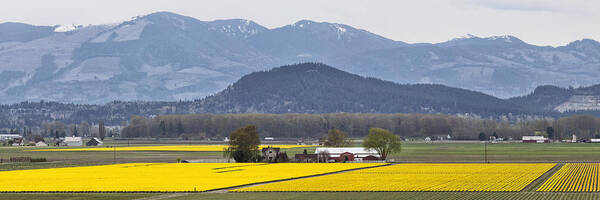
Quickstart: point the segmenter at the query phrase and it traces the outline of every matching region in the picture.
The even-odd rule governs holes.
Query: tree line
[[[382,128],[402,137],[430,137],[450,135],[454,139],[478,139],[482,133],[487,136],[494,135],[498,137],[519,139],[524,135],[532,135],[540,131],[545,132],[552,128],[551,138],[556,139],[567,138],[574,134],[582,138],[600,137],[600,118],[588,115],[578,115],[554,119],[539,119],[525,120],[513,123],[506,121],[492,120],[440,114],[371,114],[349,113],[336,113],[334,114],[198,114],[176,115],[164,115],[148,118],[137,116],[133,116],[126,127],[122,131],[122,137],[165,137],[189,139],[224,138],[237,129],[250,125],[256,125],[260,137],[295,138],[321,138],[333,129],[342,131],[350,137],[363,137],[367,135],[370,128]]]

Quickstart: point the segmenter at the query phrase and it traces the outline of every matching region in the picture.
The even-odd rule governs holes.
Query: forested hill
[[[445,113],[449,114],[472,113],[486,116],[513,113],[524,113],[521,107],[511,102],[478,92],[432,84],[399,84],[374,78],[367,78],[345,72],[321,63],[304,63],[279,67],[268,71],[256,72],[245,76],[223,91],[196,103],[195,107],[201,112],[220,113],[330,113],[341,112],[364,113]]]
[[[545,115],[549,115],[559,113],[562,115],[579,114],[591,114],[598,115],[600,108],[600,85],[592,85],[592,86],[573,88],[562,88],[554,86],[538,86],[531,94],[524,96],[511,98],[509,101],[515,104],[521,105],[521,106],[529,111],[539,113]]]

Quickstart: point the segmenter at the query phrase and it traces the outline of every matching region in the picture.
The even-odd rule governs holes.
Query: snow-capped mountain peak
[[[68,24],[70,25],[56,25],[54,31],[55,32],[68,32],[76,30],[85,27],[82,25]]]
[[[507,43],[514,42],[511,40],[515,37],[508,35],[505,35],[501,36],[493,36],[486,38],[489,40],[503,40],[505,42],[509,42]]]
[[[243,38],[247,38],[267,30],[267,28],[260,25],[250,20],[242,19],[233,19],[229,20],[217,20],[208,22],[212,26],[208,28],[209,30],[222,32],[232,36],[242,36]]]

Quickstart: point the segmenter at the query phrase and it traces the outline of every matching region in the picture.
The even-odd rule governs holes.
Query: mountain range
[[[443,114],[508,121],[512,121],[579,114],[591,114],[600,116],[600,85],[577,88],[562,88],[554,86],[540,86],[528,95],[507,99],[502,99],[480,92],[434,84],[400,84],[389,81],[352,74],[321,63],[303,63],[292,65],[288,65],[248,74],[218,93],[192,101],[115,101],[101,105],[48,102],[25,102],[8,105],[0,105],[0,127],[40,126],[42,122],[60,121],[64,123],[78,123],[85,122],[92,123],[103,121],[110,125],[118,125],[135,115],[151,118],[161,115],[201,113],[230,114],[235,113],[337,113],[345,112],[352,113],[412,113]]]
[[[115,24],[80,26],[39,26],[17,23],[0,23],[0,104],[7,104],[25,101],[51,101],[84,104],[102,104],[114,101],[168,101],[201,99],[221,91],[246,74],[289,64],[307,62],[321,62],[360,76],[372,77],[402,84],[424,83],[441,84],[480,92],[501,98],[506,98],[528,94],[540,85],[553,85],[564,88],[598,84],[600,75],[600,43],[587,39],[572,42],[565,46],[555,47],[530,45],[513,36],[498,36],[483,38],[470,35],[435,44],[411,44],[386,38],[348,25],[302,20],[290,25],[270,29],[248,20],[240,19],[203,21],[169,12],[158,12]]]

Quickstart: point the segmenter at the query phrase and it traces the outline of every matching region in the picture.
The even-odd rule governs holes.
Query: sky
[[[414,1],[394,0],[300,0],[296,1],[278,0],[149,0],[0,0],[0,22],[19,22],[38,25],[74,24],[79,25],[115,23],[159,11],[168,11],[196,18],[203,21],[237,18],[253,20],[257,23],[270,28],[280,27],[304,19],[345,24],[370,31],[388,38],[409,43],[433,43],[442,42],[468,34],[484,37],[496,35],[513,35],[531,44],[540,45],[561,46],[573,41],[586,38],[600,41],[600,1],[596,0],[425,0]]]

